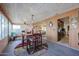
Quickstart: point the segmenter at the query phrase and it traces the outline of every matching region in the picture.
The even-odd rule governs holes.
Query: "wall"
[[[78,36],[79,30],[79,20],[78,11],[76,11],[76,16],[71,17],[70,21],[69,19],[70,23],[70,31],[69,36],[70,34],[69,38],[70,40],[69,39],[69,44],[71,47],[78,48],[79,50],[79,44],[78,46],[79,40]],[[72,20],[77,20],[77,23],[73,26],[72,24]]]
[[[8,38],[4,38],[3,40],[0,40],[0,52],[1,54],[6,47],[8,43]]]
[[[46,25],[47,29],[47,34],[48,40],[52,41],[53,43],[53,41],[56,42],[57,42],[58,37],[57,39],[58,35],[57,37],[57,27],[58,29],[57,24],[57,20],[61,18],[66,17],[68,16],[69,18],[69,24],[71,27],[70,26],[69,35],[69,45],[70,47],[79,48],[78,43],[79,42],[78,38],[79,26],[75,29],[71,29],[73,26],[71,26],[71,20],[73,20],[70,18],[75,17],[79,16],[78,15],[78,8],[76,9],[74,9],[60,14],[50,17],[49,18],[39,22],[35,23],[34,22],[34,26],[39,26],[37,27],[41,26],[41,27],[45,25]],[[50,20],[53,24],[53,27],[49,27],[49,24]],[[78,19],[77,18],[77,20],[78,20]]]

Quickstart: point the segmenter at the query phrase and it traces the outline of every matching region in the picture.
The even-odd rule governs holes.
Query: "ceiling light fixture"
[[[32,13],[32,25],[33,23],[34,18],[33,20],[34,16]]]
[[[26,22],[23,23],[26,25]]]

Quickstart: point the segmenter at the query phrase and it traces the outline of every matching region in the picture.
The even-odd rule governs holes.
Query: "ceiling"
[[[75,8],[79,6],[79,4],[77,3],[8,3],[3,5],[6,7],[6,11],[8,12],[9,16],[13,23],[19,24],[23,24],[24,22],[29,23],[31,23],[32,21],[32,15],[34,15],[33,20],[33,22],[36,22],[43,20],[51,16],[53,16],[59,13],[64,12],[73,8]]]

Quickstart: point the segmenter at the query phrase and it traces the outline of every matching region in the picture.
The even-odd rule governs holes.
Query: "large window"
[[[5,19],[4,24],[4,36],[7,37],[8,37],[9,30],[9,26],[8,21],[4,16],[4,21]]]
[[[9,36],[11,36],[12,25],[8,19],[1,13],[0,14],[0,40],[1,40]]]
[[[1,39],[1,13],[0,15],[0,41]]]
[[[13,31],[14,35],[20,34],[21,33],[21,29],[20,25],[13,25]]]
[[[1,25],[2,29],[1,27],[2,32],[1,33],[2,37],[1,37],[3,40],[4,36],[4,25],[5,25],[4,21],[5,21],[3,16],[1,16],[2,24],[1,22],[2,27]]]
[[[11,36],[12,29],[12,25],[9,21],[9,36]]]

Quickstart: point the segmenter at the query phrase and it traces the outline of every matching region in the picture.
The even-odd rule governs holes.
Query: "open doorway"
[[[63,17],[65,18],[58,19],[58,40],[57,41],[61,43],[66,44],[68,45],[69,43],[69,17]]]

